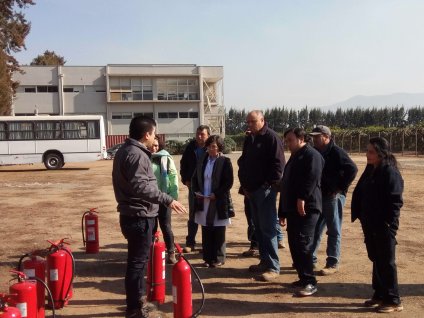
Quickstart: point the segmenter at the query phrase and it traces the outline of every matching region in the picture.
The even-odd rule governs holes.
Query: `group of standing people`
[[[282,147],[278,135],[267,126],[261,111],[251,111],[246,120],[250,133],[245,140],[242,154],[238,161],[240,185],[251,209],[255,228],[255,234],[258,238],[260,263],[250,266],[249,271],[261,273],[260,278],[266,281],[274,280],[279,275],[279,262],[276,247],[276,231],[273,222],[275,210],[275,192],[278,187],[281,194],[277,213],[282,226],[287,226],[288,240],[294,268],[297,272],[299,279],[291,284],[296,289],[295,295],[300,297],[312,295],[317,292],[317,282],[314,270],[317,266],[317,253],[323,231],[327,228],[326,266],[318,272],[322,275],[331,275],[339,270],[341,251],[341,232],[344,206],[348,189],[357,174],[358,169],[346,152],[335,144],[331,137],[331,129],[322,125],[316,126],[309,135],[301,128],[292,128],[284,131],[284,141],[291,154],[290,159],[285,163],[281,151]],[[395,157],[391,154],[389,144],[383,137],[370,138],[367,150],[367,165],[353,193],[352,204],[352,221],[359,219],[362,226],[368,255],[373,264],[372,284],[374,291],[372,298],[363,304],[368,307],[376,307],[378,312],[385,313],[404,310],[399,297],[395,257],[396,235],[399,223],[400,209],[402,205],[403,180],[400,174]],[[312,136],[313,146],[309,143]]]
[[[284,141],[291,154],[290,159],[285,162],[283,141],[276,132],[269,128],[261,111],[250,111],[245,121],[248,127],[241,155],[237,162],[240,188],[253,230],[249,234],[249,239],[254,235],[258,249],[259,263],[250,266],[248,270],[259,274],[259,278],[265,281],[271,281],[277,278],[280,272],[280,263],[278,254],[280,226],[286,226],[293,267],[297,272],[299,279],[292,283],[296,296],[310,296],[317,292],[317,282],[314,270],[317,266],[317,253],[323,231],[327,228],[326,264],[318,273],[329,276],[339,270],[341,250],[341,230],[347,190],[357,173],[357,168],[346,152],[335,144],[331,137],[331,130],[325,126],[316,126],[309,135],[301,128],[292,128],[284,132]],[[142,116],[132,119],[130,126],[130,137],[116,154],[112,176],[122,232],[128,242],[128,256],[125,280],[127,306],[126,317],[149,317],[142,299],[144,270],[154,229],[159,221],[168,252],[167,263],[175,263],[174,240],[171,227],[171,210],[184,213],[185,209],[178,201],[178,177],[172,157],[160,146],[160,142],[155,136],[155,121]],[[370,307],[377,307],[378,312],[389,312],[402,310],[398,289],[395,256],[396,235],[402,201],[403,181],[398,169],[396,160],[390,152],[388,142],[383,138],[371,138],[367,152],[367,166],[354,191],[352,202],[352,221],[359,219],[363,229],[368,256],[373,263],[373,297],[364,304]],[[223,155],[224,141],[219,135],[211,135],[209,127],[202,125],[196,131],[196,136],[187,146],[180,162],[181,181],[189,189],[189,215],[184,253],[196,250],[196,235],[199,224],[202,228],[202,253],[205,267],[220,267],[226,262],[226,229],[234,215],[230,191],[233,185],[234,177],[231,160]],[[277,210],[277,195],[279,191],[280,199]],[[312,135],[313,146],[309,143]]]

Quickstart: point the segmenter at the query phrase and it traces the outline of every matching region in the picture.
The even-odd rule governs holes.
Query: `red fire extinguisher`
[[[147,284],[147,300],[152,301],[157,301],[159,305],[165,303],[165,278],[166,274],[165,269],[165,243],[159,241],[159,237],[160,233],[156,232],[154,236],[154,240],[150,248],[150,252],[148,265]]]
[[[10,301],[12,295],[0,294],[0,318],[22,318],[21,314],[18,308],[8,306],[8,302]]]
[[[41,255],[46,254],[46,250],[41,250],[39,251],[35,251],[29,254],[24,255],[19,261],[18,270],[23,272],[28,278],[33,279],[38,278],[36,283],[37,293],[37,312],[38,310],[37,318],[45,318],[45,281],[46,261]],[[30,258],[22,262],[24,257],[28,257]]]
[[[182,318],[197,317],[201,312],[204,306],[205,300],[205,296],[204,287],[196,271],[184,256],[181,248],[179,244],[175,244],[175,246],[179,255],[179,261],[173,266],[172,273],[172,286],[173,302],[174,318]],[[192,286],[191,273],[192,269],[200,285],[202,293],[202,303],[199,309],[193,314],[192,301]]]
[[[69,300],[72,296],[72,286],[75,268],[75,262],[70,249],[64,245],[66,244],[63,239],[58,242],[47,241],[51,244],[50,253],[47,257],[47,284],[52,294],[54,305],[53,307],[50,300],[48,305],[56,309],[62,308],[67,305]]]
[[[86,247],[86,254],[94,254],[99,252],[99,234],[98,215],[97,208],[91,208],[83,214],[81,223],[83,242]]]
[[[9,293],[11,294],[10,303],[12,306],[17,308],[20,312],[22,318],[37,318],[38,309],[37,306],[37,291],[36,282],[28,280],[28,277],[24,273],[12,270],[10,272],[17,274],[18,282],[9,287]]]

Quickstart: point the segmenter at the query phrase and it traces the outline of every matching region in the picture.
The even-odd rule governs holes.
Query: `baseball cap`
[[[309,134],[313,136],[316,135],[324,134],[330,136],[331,136],[331,129],[330,131],[329,127],[322,125],[318,125],[312,130],[313,131]]]

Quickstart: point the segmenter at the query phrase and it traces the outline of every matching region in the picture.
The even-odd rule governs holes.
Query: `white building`
[[[210,126],[213,133],[225,135],[225,113],[223,101],[223,66],[198,66],[193,64],[145,65],[110,64],[106,66],[22,66],[24,74],[16,73],[13,78],[20,83],[13,105],[12,115],[60,115],[99,114],[104,116],[107,135],[127,135],[131,118],[141,114],[152,116],[158,124],[158,133],[164,134],[166,139],[183,141],[193,136],[197,127],[204,124]]]

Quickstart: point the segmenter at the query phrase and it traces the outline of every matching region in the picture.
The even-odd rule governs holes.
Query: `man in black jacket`
[[[327,126],[317,125],[312,132],[314,146],[321,154],[326,162],[322,174],[321,184],[322,196],[322,213],[317,223],[314,240],[314,265],[317,261],[317,254],[322,234],[325,227],[327,227],[327,247],[326,251],[327,255],[326,264],[324,268],[319,272],[322,275],[330,275],[337,272],[339,267],[341,251],[341,233],[343,209],[345,203],[347,190],[349,186],[354,179],[357,173],[357,168],[355,164],[344,150],[336,145],[331,138],[331,131]]]
[[[189,191],[189,218],[187,223],[188,233],[186,239],[186,245],[184,248],[184,253],[189,253],[195,249],[196,242],[195,239],[198,229],[198,224],[194,222],[195,211],[194,210],[194,194],[191,187],[191,179],[196,168],[197,161],[201,159],[206,152],[205,143],[210,135],[210,128],[205,125],[200,125],[196,131],[196,136],[187,146],[182,156],[180,163],[180,170],[181,180],[184,185],[186,185]]]
[[[294,267],[298,274],[299,280],[292,283],[292,287],[296,287],[295,296],[303,297],[310,296],[317,292],[317,281],[313,269],[313,239],[317,222],[321,213],[322,207],[322,194],[320,190],[321,175],[324,164],[324,160],[318,151],[308,144],[310,138],[302,128],[293,128],[285,131],[284,136],[285,142],[291,153],[290,158],[285,167],[281,185],[280,201],[279,205],[278,214],[281,226],[287,225],[288,240]]]
[[[242,190],[249,202],[255,229],[255,235],[259,246],[260,264],[250,266],[249,270],[253,272],[257,272],[261,273],[261,280],[270,281],[278,277],[280,271],[279,256],[278,258],[276,195],[284,167],[285,162],[282,139],[265,123],[264,117],[261,111],[256,110],[251,112],[247,115],[246,122],[251,133],[245,138],[242,154],[238,160],[239,170],[238,174]]]
[[[129,137],[116,153],[113,165],[112,178],[115,197],[118,204],[117,210],[120,214],[120,222],[121,230],[128,243],[127,268],[125,278],[126,302],[126,318],[139,318],[148,317],[148,312],[142,304],[142,295],[144,288],[144,274],[149,255],[152,236],[152,231],[159,208],[159,204],[165,205],[179,213],[185,212],[185,208],[166,193],[161,192],[158,188],[156,179],[153,172],[150,159],[151,153],[148,149],[152,145],[155,138],[155,121],[148,117],[140,116],[132,119],[129,131]]]

